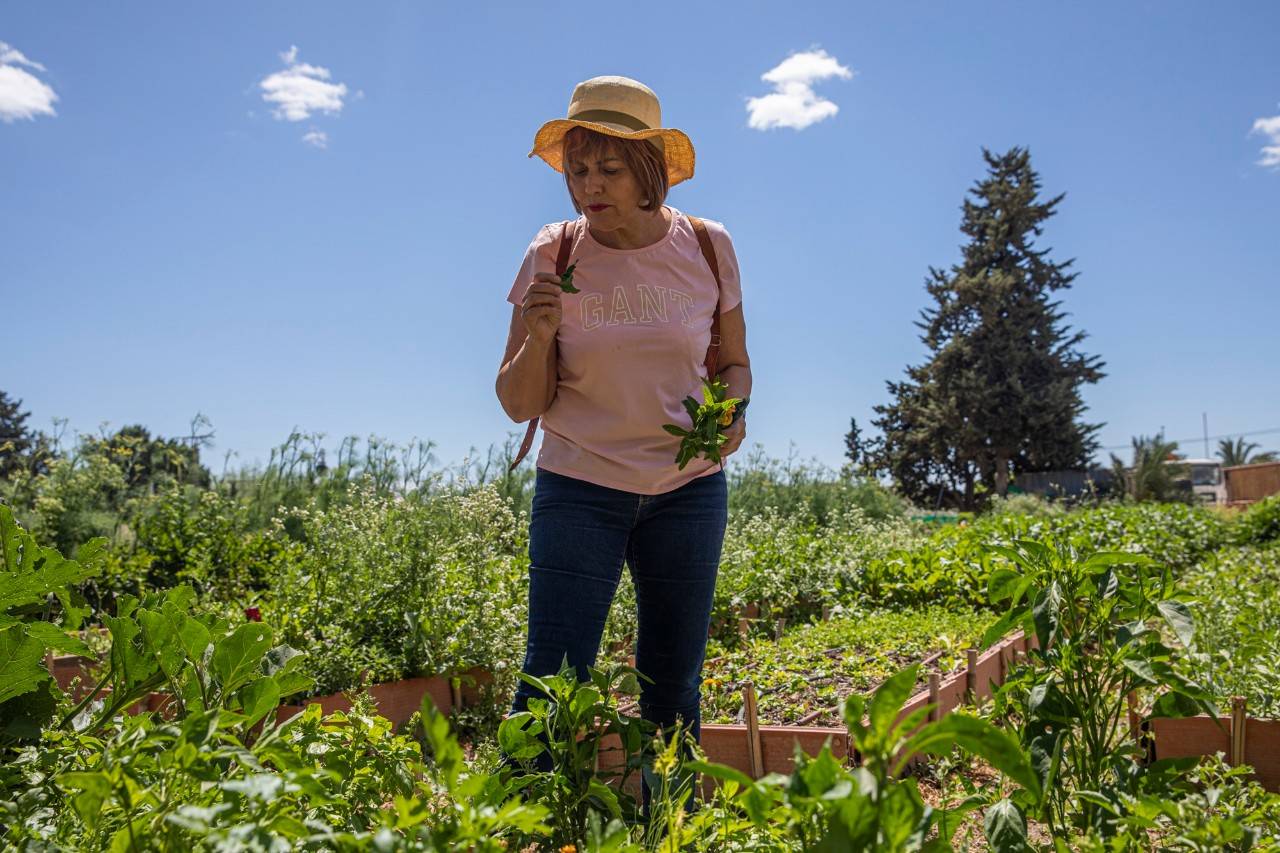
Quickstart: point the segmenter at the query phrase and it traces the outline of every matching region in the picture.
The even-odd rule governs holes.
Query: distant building
[[[1035,495],[1048,499],[1075,499],[1097,495],[1109,494],[1115,486],[1115,477],[1111,469],[1095,468],[1087,471],[1067,470],[1040,472],[1018,473],[1014,480],[1014,487],[1009,490]]]

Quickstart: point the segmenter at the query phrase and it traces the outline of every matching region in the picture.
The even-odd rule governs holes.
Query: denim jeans
[[[672,491],[656,495],[643,495],[606,487],[537,468],[530,526],[530,587],[528,633],[524,671],[534,675],[554,674],[566,655],[581,681],[587,678],[586,667],[595,663],[607,615],[626,561],[635,589],[638,614],[636,668],[653,682],[641,681],[640,715],[667,730],[680,716],[697,739],[700,732],[700,687],[713,595],[727,521],[727,484],[723,470],[696,479]],[[521,680],[512,707],[513,712],[523,711],[537,690]]]

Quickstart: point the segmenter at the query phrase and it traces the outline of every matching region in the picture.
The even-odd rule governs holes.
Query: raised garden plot
[[[889,676],[911,663],[922,662],[917,690],[925,689],[930,672],[945,674],[965,666],[965,650],[975,645],[994,617],[988,613],[931,608],[918,610],[883,611],[849,615],[788,630],[779,640],[758,639],[730,652],[714,642],[708,648],[703,687],[703,718],[706,723],[740,723],[743,709],[742,686],[750,680],[755,686],[761,725],[843,726],[837,706],[847,694],[868,692]]]

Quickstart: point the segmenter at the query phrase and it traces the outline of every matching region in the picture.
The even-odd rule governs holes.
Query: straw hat
[[[648,139],[663,152],[668,171],[668,182],[671,186],[693,177],[695,158],[694,149],[688,136],[678,129],[662,127],[660,106],[656,93],[636,80],[619,76],[601,76],[579,83],[573,90],[566,118],[547,121],[537,132],[529,157],[539,156],[556,171],[563,172],[561,141],[571,127],[580,126],[610,136],[626,139]]]

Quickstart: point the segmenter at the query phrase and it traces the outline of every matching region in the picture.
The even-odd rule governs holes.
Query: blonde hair
[[[610,151],[616,152],[635,176],[642,192],[642,199],[648,199],[648,205],[641,205],[642,209],[650,211],[658,209],[663,205],[669,191],[668,173],[664,156],[657,144],[647,140],[618,138],[582,127],[573,127],[564,135],[562,160],[564,177],[575,212],[582,212],[570,186],[570,159],[598,158]]]

